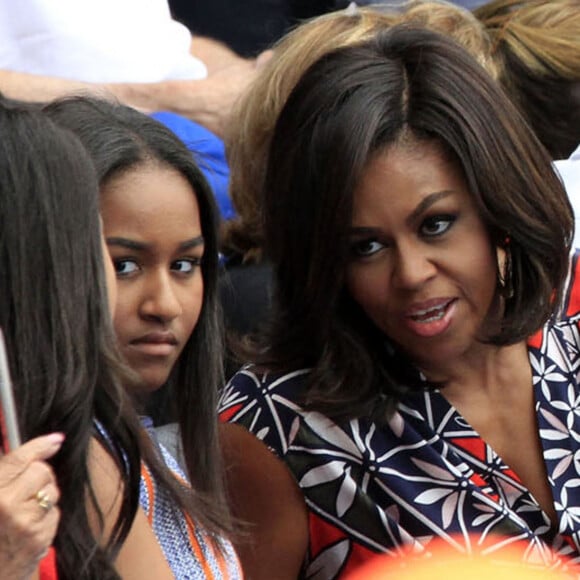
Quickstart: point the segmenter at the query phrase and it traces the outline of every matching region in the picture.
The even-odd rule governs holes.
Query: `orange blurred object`
[[[498,554],[484,554],[480,551],[473,554],[462,554],[444,542],[433,542],[428,548],[431,555],[421,557],[413,556],[397,558],[385,555],[378,555],[344,578],[344,580],[380,580],[384,579],[395,580],[568,580],[579,577],[570,571],[533,566],[522,561],[522,547],[514,546],[502,549]]]

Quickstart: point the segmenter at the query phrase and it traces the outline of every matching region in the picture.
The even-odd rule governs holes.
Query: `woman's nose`
[[[406,289],[416,289],[429,280],[435,275],[437,269],[428,252],[420,243],[408,243],[397,248],[396,255],[396,262],[393,274],[396,285],[401,288]]]

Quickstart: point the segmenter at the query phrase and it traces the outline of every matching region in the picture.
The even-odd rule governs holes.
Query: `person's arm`
[[[69,79],[44,76],[0,69],[0,93],[9,98],[29,102],[47,102],[60,97],[73,94],[90,94],[107,98],[115,98],[121,102],[144,112],[169,111],[180,114],[193,120],[204,126],[219,136],[223,136],[232,107],[246,87],[254,78],[257,72],[255,61],[240,61],[202,80],[170,80],[151,83],[112,83],[102,84],[82,82]]]
[[[234,516],[247,524],[246,535],[242,532],[240,541],[235,545],[245,574],[249,580],[294,580],[298,577],[306,555],[308,544],[308,519],[307,510],[302,493],[287,467],[258,439],[240,426],[231,424],[220,424],[220,441],[224,455],[228,492]]]
[[[58,434],[52,434],[31,440],[5,456],[0,457],[0,576],[5,580],[22,580],[36,577],[38,563],[51,544],[56,533],[61,512],[56,505],[60,496],[53,471],[46,461],[58,452],[65,437]]]
[[[0,69],[0,92],[6,97],[27,102],[46,102],[58,97],[73,93],[87,92],[94,93],[105,90],[97,85],[63,78],[39,75],[3,69]]]
[[[239,64],[233,65],[201,80],[169,80],[157,83],[118,83],[105,85],[106,90],[122,102],[146,112],[160,111],[165,110],[180,114],[204,126],[222,138],[226,132],[229,116],[234,105],[246,88],[253,80],[257,73],[256,63],[244,61]]]
[[[139,508],[130,531],[119,552],[115,563],[115,567],[120,576],[124,579],[154,580],[173,579],[174,577],[151,527],[143,510]],[[89,515],[93,524],[94,533],[105,543],[109,537],[120,510],[123,482],[118,467],[111,456],[97,441],[93,441],[91,445],[89,466],[91,478],[96,498],[104,519],[104,529],[100,529],[97,515],[89,502]]]

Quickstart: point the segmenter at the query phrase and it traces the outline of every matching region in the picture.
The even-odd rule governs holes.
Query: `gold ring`
[[[49,496],[47,492],[43,490],[37,492],[35,497],[39,506],[47,512],[51,510],[53,506],[53,502],[51,501]]]

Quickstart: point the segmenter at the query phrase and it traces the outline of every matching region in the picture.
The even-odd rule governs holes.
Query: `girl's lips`
[[[172,333],[157,332],[155,333],[151,333],[131,341],[130,344],[131,349],[150,356],[168,356],[172,354],[177,347],[177,341],[175,337]]]
[[[137,351],[143,354],[150,356],[164,357],[169,356],[175,351],[176,345],[169,343],[138,342],[132,342],[130,346],[132,350]]]
[[[408,329],[415,334],[422,337],[428,338],[437,336],[445,332],[451,323],[456,307],[456,299],[435,299],[430,301],[425,302],[418,306],[408,310],[404,317],[404,322]]]

